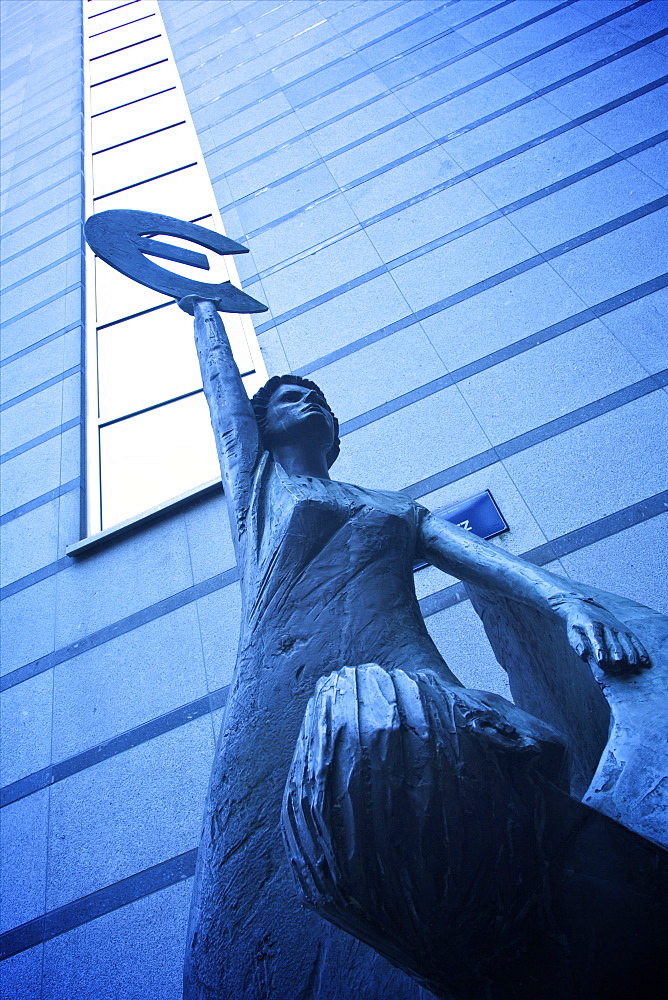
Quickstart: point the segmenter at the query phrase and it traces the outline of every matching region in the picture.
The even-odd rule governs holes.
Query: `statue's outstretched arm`
[[[251,493],[253,475],[260,453],[260,437],[256,419],[234,358],[224,326],[213,302],[190,297],[179,302],[180,307],[194,316],[195,337],[205,393],[209,406],[235,544],[237,546],[243,536]]]
[[[650,665],[649,655],[637,637],[611,613],[578,590],[577,584],[554,575],[481,539],[469,532],[426,511],[421,522],[420,535],[420,554],[431,564],[463,581],[486,588],[535,608],[560,620],[564,626],[571,646],[585,660],[593,660],[604,670],[611,673],[635,673]]]

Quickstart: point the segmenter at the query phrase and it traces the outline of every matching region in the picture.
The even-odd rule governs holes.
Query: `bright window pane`
[[[95,259],[96,329],[88,358],[98,362],[91,400],[91,469],[101,485],[101,511],[95,499],[91,516],[91,530],[106,528],[151,509],[220,476],[195,348],[191,320],[167,297],[146,288]],[[118,209],[149,211],[214,226],[215,198],[191,124],[176,124],[191,117],[178,86],[178,77],[156,0],[143,0],[113,11],[119,0],[97,0],[86,6],[91,57],[91,101],[92,168],[95,212]],[[234,315],[223,317],[235,357],[250,396],[266,377],[248,321]],[[210,283],[238,279],[230,258],[203,249],[211,264],[209,272],[157,258],[154,262],[167,270]],[[109,10],[91,21],[91,10]],[[183,242],[162,235],[161,242]],[[158,66],[145,65],[164,58]],[[120,74],[119,79],[99,82]]]
[[[94,196],[99,197],[107,193],[144,180],[148,174],[166,172],[185,165],[189,162],[188,155],[192,155],[188,141],[190,134],[185,124],[178,126],[95,155],[93,167],[94,173]]]
[[[99,384],[99,404],[101,421],[107,421],[201,388],[201,381],[191,319],[175,306],[171,306],[98,332]]]
[[[162,36],[120,50],[91,61],[90,66],[90,74],[91,84],[95,84],[148,65],[168,56],[168,50]],[[113,50],[117,46],[110,44],[109,49]]]
[[[87,0],[85,7],[86,12],[88,16],[96,15],[114,10],[128,1],[129,0]]]
[[[150,10],[150,6],[140,0],[136,2],[120,5],[113,5],[116,9],[109,8],[107,13],[99,14],[102,7],[98,8],[95,4],[89,5],[86,10],[87,17],[92,18],[89,27],[90,34],[101,32],[118,25],[122,25],[139,17]],[[99,16],[91,17],[97,13]]]
[[[174,84],[174,72],[173,65],[167,61],[155,66],[140,70],[133,74],[98,86],[91,87],[91,113],[96,114],[124,104],[131,100],[145,96],[149,96]]]
[[[237,314],[224,314],[221,315],[239,371],[244,374],[252,370],[254,366],[246,337],[243,329],[241,317]]]
[[[187,220],[201,217],[210,211],[207,195],[209,182],[202,177],[202,168],[197,165],[182,171],[142,184],[112,196],[95,199],[95,212],[118,208],[135,209],[160,213]],[[159,165],[155,173],[161,172]]]
[[[171,301],[170,297],[158,293],[123,275],[97,258],[95,262],[96,282],[96,299],[97,325],[101,326],[167,302]]]
[[[154,13],[145,12],[139,12],[140,20],[91,37],[89,44],[89,51],[92,58],[152,36],[159,31],[160,25]],[[96,21],[92,20],[90,27],[91,31],[97,32]]]
[[[192,397],[162,406],[148,412],[100,429],[103,528],[108,527],[160,504],[220,475],[208,410],[204,394],[200,393]]]
[[[86,0],[85,9],[88,16],[89,16],[111,10],[119,6],[125,0]]]
[[[179,114],[180,104],[175,90],[171,90],[105,113],[92,119],[92,147],[94,152],[137,137],[150,131],[170,125],[184,117]]]
[[[243,380],[244,386],[249,397],[254,396],[257,391],[266,383],[266,373],[264,376],[258,372],[254,372]]]

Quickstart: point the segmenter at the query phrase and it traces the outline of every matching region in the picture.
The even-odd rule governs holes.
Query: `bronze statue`
[[[218,312],[260,312],[267,308],[229,283],[208,284],[172,274],[143,257],[149,254],[208,269],[204,255],[153,240],[157,234],[179,236],[222,254],[248,252],[241,245],[193,224],[152,213],[118,210],[89,218],[85,234],[96,253],[123,273],[176,299],[191,316],[219,457],[240,574],[243,608],[239,653],[211,778],[195,881],[184,980],[186,1000],[467,1000],[653,1000],[666,977],[665,940],[668,929],[668,654],[668,618],[628,600],[564,580],[442,521],[408,497],[333,481],[328,474],[339,450],[337,421],[316,384],[294,376],[274,377],[249,401]],[[461,686],[427,633],[416,599],[411,568],[421,559],[464,581],[499,661],[508,672],[514,701]]]
[[[515,807],[535,827],[536,810],[554,814],[553,795],[566,799],[566,749],[558,734],[497,695],[465,690],[445,663],[426,630],[414,592],[412,566],[420,557],[467,582],[519,602],[556,624],[577,654],[613,676],[636,675],[650,666],[649,654],[634,632],[578,588],[443,521],[406,496],[335,482],[328,474],[339,448],[336,420],[317,385],[295,376],[274,377],[250,402],[237,371],[215,303],[192,296],[179,304],[194,315],[197,346],[216,438],[241,577],[243,619],[238,660],[212,775],[196,878],[185,981],[186,998],[304,1000],[425,996],[418,985],[362,943],[303,907],[289,868],[294,867],[308,903],[335,923],[367,942],[440,996],[467,997],[471,984],[497,977],[499,988],[480,997],[528,996],[545,955],[533,943],[524,957],[529,979],[524,992],[509,992],[514,966],[506,960],[531,916],[536,929],[546,921],[544,900],[518,893],[510,908],[518,921],[502,939],[503,963],[481,959],[484,970],[444,985],[452,968],[425,974],[423,962],[401,958],[405,914],[394,914],[393,935],[342,885],[375,861],[376,896],[392,895],[390,872],[381,878],[383,845],[369,831],[376,804],[358,800],[349,789],[361,781],[371,745],[392,730],[379,718],[349,752],[351,712],[359,718],[359,689],[428,687],[432,727],[446,716],[471,748],[460,761],[450,753],[448,782],[461,769],[470,792],[470,770],[492,769],[479,783],[514,789]],[[377,803],[381,824],[390,862],[411,868],[400,841],[416,803],[399,799]],[[538,854],[526,841],[525,824],[521,822],[504,847],[512,878],[535,879],[549,849],[542,838]],[[286,794],[285,817],[291,863],[281,837],[281,801],[306,706],[318,686],[317,703],[311,702]],[[465,948],[467,963],[489,929],[449,937]],[[422,872],[422,882],[444,887],[443,879],[416,856],[411,869]],[[655,878],[654,855],[622,830],[623,851],[631,840]],[[561,825],[563,837],[583,820],[569,816]],[[476,812],[502,829],[496,796],[494,815]],[[448,931],[432,929],[422,952]],[[393,755],[378,755],[377,778]],[[332,806],[338,779],[350,782]],[[403,704],[385,690],[379,704]],[[421,919],[413,914],[413,937],[418,940]],[[474,890],[483,896],[495,890],[482,884]],[[499,759],[510,770],[501,781]],[[307,799],[321,795],[320,811]],[[394,732],[401,744],[406,725]],[[352,871],[342,872],[345,857]]]

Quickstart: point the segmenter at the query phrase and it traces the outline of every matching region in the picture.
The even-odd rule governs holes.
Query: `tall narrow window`
[[[89,534],[113,526],[219,477],[214,442],[196,356],[191,321],[171,300],[124,277],[89,252],[87,365]],[[223,232],[217,205],[156,0],[84,0],[84,24],[88,73],[87,98],[87,215],[109,209],[141,209],[201,223],[206,227]],[[226,316],[225,322],[249,395],[267,376],[249,316]],[[205,280],[239,282],[233,259],[207,253],[211,268]],[[202,271],[169,262],[170,269],[202,279]]]

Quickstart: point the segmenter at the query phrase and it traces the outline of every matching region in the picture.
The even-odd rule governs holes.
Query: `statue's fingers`
[[[647,668],[651,666],[651,657],[645,646],[643,644],[636,636],[633,636],[633,642],[638,654],[640,663],[642,668]]]
[[[631,673],[636,674],[650,665],[649,655],[641,642],[634,635],[630,635],[626,632],[619,632],[617,637],[625,652],[626,656],[627,670]]]
[[[622,644],[620,636],[614,629],[606,629],[606,644],[608,652],[606,658],[600,660],[599,664],[604,671],[612,675],[623,675],[637,672],[639,668],[637,664],[635,650],[631,649],[627,651],[626,647]]]
[[[619,640],[623,644],[624,648],[630,650],[627,656],[628,663],[633,666],[635,673],[650,666],[651,662],[650,656],[640,640],[634,635],[626,633],[619,633]]]
[[[627,666],[628,672],[638,672],[642,667],[639,650],[630,636],[624,633],[617,633],[617,640],[623,651],[624,655],[624,660]]]
[[[573,649],[583,660],[587,661],[591,655],[592,651],[583,628],[578,625],[572,625],[569,631],[569,638]]]
[[[609,658],[609,651],[606,639],[605,630],[602,624],[598,622],[592,622],[584,626],[584,631],[590,645],[593,658],[601,665],[607,662]]]
[[[632,657],[629,661],[629,652],[622,644],[620,636],[613,628],[606,627],[605,632],[605,643],[608,653],[608,661],[611,665],[613,669],[623,669],[627,662],[630,664],[635,663],[635,651],[632,651]]]
[[[570,630],[572,647],[584,661],[593,661],[606,672],[612,674],[637,673],[651,665],[651,660],[646,649],[636,636],[596,621],[590,621],[584,624],[573,624]]]
[[[637,647],[635,637],[605,625],[603,632],[603,644],[606,650],[606,655],[599,658],[599,665],[608,673],[617,675],[637,673],[647,664],[640,659],[640,647],[647,656],[640,642]]]

